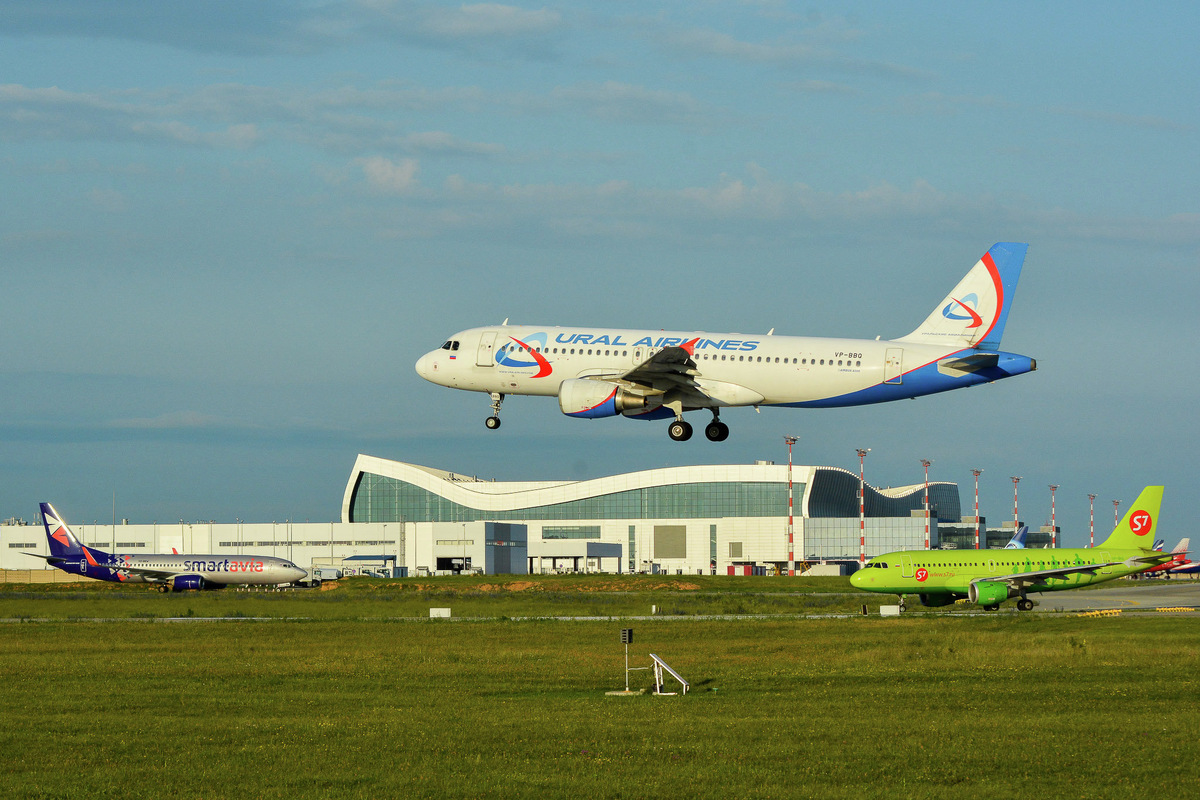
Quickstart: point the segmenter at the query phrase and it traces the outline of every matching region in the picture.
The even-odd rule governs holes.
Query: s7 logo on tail
[[[1137,535],[1142,536],[1147,534],[1152,528],[1152,518],[1149,512],[1140,509],[1130,516],[1130,529]]]

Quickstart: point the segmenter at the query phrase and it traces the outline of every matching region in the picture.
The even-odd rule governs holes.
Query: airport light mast
[[[788,493],[788,516],[787,535],[788,557],[788,576],[794,576],[795,572],[793,523],[794,518],[793,505],[793,488],[792,471],[793,461],[792,456],[793,446],[799,439],[795,436],[785,436],[784,439],[788,447],[788,467],[787,471]]]
[[[1056,526],[1056,516],[1055,495],[1056,491],[1060,486],[1056,484],[1049,484],[1052,499],[1051,520],[1051,548],[1057,547],[1056,540],[1057,527]]]
[[[921,464],[923,465],[925,474],[924,493],[925,519],[925,549],[930,550],[930,511],[928,490],[929,486],[928,471],[932,461],[927,459],[921,459]]]
[[[856,449],[860,462],[860,488],[859,492],[860,506],[860,568],[865,562],[865,480],[864,465],[865,455],[870,452],[870,448]]]
[[[1089,548],[1094,548],[1094,501],[1097,495],[1093,493],[1088,493],[1089,503]]]
[[[975,537],[975,549],[980,550],[980,532],[979,509],[979,477],[983,471],[982,469],[972,469],[971,472],[974,478],[974,483]]]
[[[1012,476],[1011,478],[1014,488],[1014,536],[1019,526],[1018,499],[1017,486],[1023,477],[1020,476]]]
[[[1114,509],[1114,528],[1119,524],[1118,508],[1119,508],[1120,501],[1115,498],[1112,502]]]

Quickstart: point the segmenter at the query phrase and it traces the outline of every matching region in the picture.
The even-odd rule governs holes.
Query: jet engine
[[[968,586],[968,599],[973,603],[984,606],[997,605],[1010,597],[1009,587],[1005,583],[993,581],[975,581]]]
[[[201,590],[206,588],[206,581],[201,575],[175,575],[171,581],[171,586],[174,591],[195,590]]]
[[[589,379],[569,379],[562,382],[558,395],[560,408],[564,414],[575,417],[588,418],[598,418],[614,416],[629,411],[636,411],[646,407],[646,397],[630,392],[615,382]]]

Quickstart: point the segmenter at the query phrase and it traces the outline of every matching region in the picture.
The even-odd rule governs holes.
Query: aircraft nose
[[[416,362],[415,369],[419,376],[434,383],[436,373],[438,369],[437,356],[437,352],[432,352],[424,355]]]
[[[866,581],[866,574],[864,569],[860,569],[852,574],[850,578],[851,585],[857,588],[862,588]]]

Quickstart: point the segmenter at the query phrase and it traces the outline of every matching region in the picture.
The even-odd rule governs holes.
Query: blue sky
[[[1194,306],[1200,287],[1199,65],[1193,39],[1200,11],[1184,6],[985,4],[596,3],[529,5],[392,2],[0,2],[0,260],[4,272],[0,516],[34,517],[38,500],[53,500],[70,519],[111,519],[137,520],[334,520],[357,452],[502,479],[583,478],[663,465],[785,460],[784,434],[798,434],[797,461],[857,468],[856,447],[870,447],[868,481],[888,486],[920,481],[920,458],[932,458],[931,479],[958,481],[969,504],[972,467],[982,467],[982,510],[992,523],[1011,515],[1012,475],[1021,475],[1022,518],[1047,523],[1053,482],[1067,545],[1087,540],[1087,492],[1096,493],[1100,528],[1148,482],[1167,485],[1162,533],[1178,539],[1200,498],[1192,401],[1196,391]],[[427,385],[412,372],[415,360],[456,330],[499,321],[891,338],[909,332],[994,241],[1031,243],[1003,347],[1038,358],[1040,371],[998,384],[874,408],[727,412],[729,441],[671,443],[662,424],[563,418],[552,399],[510,398],[500,432],[486,431],[487,398]]]

